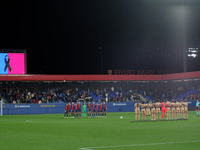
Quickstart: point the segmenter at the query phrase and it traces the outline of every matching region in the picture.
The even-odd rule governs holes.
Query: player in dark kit
[[[64,118],[66,118],[66,114],[68,119],[68,105],[66,103],[64,110],[65,114],[64,112]]]
[[[77,107],[77,116],[78,118],[81,117],[81,106],[80,102],[78,102]]]
[[[72,102],[71,107],[71,117],[75,118],[74,117],[74,102]]]
[[[77,116],[77,104],[74,104],[74,114],[76,118]]]
[[[95,117],[95,103],[93,102],[92,106],[91,104],[92,110],[92,117]]]
[[[87,107],[88,109],[87,114],[88,118],[91,118],[91,109],[90,104],[91,106],[90,102],[88,102]]]
[[[98,103],[95,105],[96,109],[96,117],[100,116],[99,115],[98,108],[99,107]]]
[[[102,118],[102,103],[100,103],[99,108],[99,114]]]
[[[70,116],[71,118],[70,111],[70,104],[69,102],[67,106],[68,108],[68,116]]]
[[[106,116],[107,107],[104,101],[102,106],[103,110],[103,115],[101,116],[105,117],[103,116],[107,117]]]

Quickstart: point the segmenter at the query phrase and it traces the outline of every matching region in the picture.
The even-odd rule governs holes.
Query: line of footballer
[[[80,102],[76,103],[73,102],[70,104],[71,103],[65,104],[64,113],[65,111],[64,116],[64,118],[76,118],[74,117],[78,118],[85,117],[86,110],[84,110],[84,105],[86,109],[87,107],[87,117],[90,118],[93,117],[91,118],[102,117],[106,117],[107,106],[106,106],[105,102],[101,103],[98,104],[98,103],[93,102],[92,105],[89,101],[86,106],[84,102],[82,106]],[[82,107],[82,112],[83,116],[81,116],[81,109]]]
[[[142,120],[140,121],[147,120],[164,120],[163,118],[165,115],[165,120],[182,119],[188,119],[188,104],[185,99],[185,101],[180,100],[180,103],[177,99],[176,102],[173,99],[171,103],[168,99],[165,103],[163,99],[161,103],[160,102],[158,99],[156,102],[152,101],[151,105],[148,100],[146,104],[143,101],[142,104],[137,101],[134,106],[135,112],[135,121]],[[141,107],[141,111],[140,109]],[[162,115],[162,119],[161,117]]]

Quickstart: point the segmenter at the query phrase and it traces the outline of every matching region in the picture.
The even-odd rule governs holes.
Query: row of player
[[[180,102],[177,99],[175,104],[175,102],[173,99],[171,103],[168,99],[167,102],[162,101],[162,103],[160,103],[157,99],[157,102],[152,101],[151,105],[147,100],[147,103],[142,102],[142,104],[137,101],[134,106],[135,112],[135,121],[140,120],[155,120],[163,120],[164,115],[165,116],[165,120],[176,119],[184,119],[188,118],[188,104],[185,99],[184,103],[181,99]],[[161,112],[162,114],[162,119],[161,118]],[[141,117],[140,119],[140,115],[141,113]],[[140,109],[141,106],[141,111]],[[151,114],[151,119],[150,117]]]
[[[85,117],[86,119],[86,111],[87,109],[87,114],[88,118],[94,117],[92,118],[99,117],[106,117],[107,106],[106,106],[105,102],[99,104],[94,102],[91,105],[89,101],[86,106],[84,102],[82,106],[80,102],[76,103],[72,102],[71,104],[69,103],[65,105],[64,112],[65,112],[64,114],[64,118],[68,117],[75,118],[75,117],[78,118]]]

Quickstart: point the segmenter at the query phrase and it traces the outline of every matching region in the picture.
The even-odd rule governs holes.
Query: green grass
[[[200,117],[196,117],[195,112],[189,112],[189,120],[167,121],[156,121],[134,122],[134,112],[127,112],[125,113],[107,113],[107,118],[90,118],[82,119],[78,118],[74,119],[64,119],[63,114],[33,115],[6,115],[0,117],[0,149],[5,150],[46,150],[77,150],[80,148],[95,147],[89,149],[96,150],[121,150],[144,149],[162,150],[173,149],[182,149],[180,150],[189,149],[199,149],[200,146]],[[167,143],[170,142],[174,142],[169,144],[159,144],[148,145],[154,143]],[[100,148],[100,146],[112,146],[108,147]],[[145,145],[133,145],[135,144],[147,144]],[[189,141],[199,141],[199,142],[191,142]],[[123,115],[123,119],[119,118]],[[119,146],[121,145],[127,145],[125,146]],[[183,142],[188,141],[190,142]],[[118,147],[111,147],[116,146]]]

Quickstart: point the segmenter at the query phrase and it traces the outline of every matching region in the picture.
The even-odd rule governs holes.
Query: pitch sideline
[[[154,143],[142,144],[138,144],[126,145],[122,145],[108,146],[93,147],[79,148],[78,149],[86,150],[90,150],[104,148],[108,148],[123,147],[130,147],[139,146],[154,145],[160,145],[169,144],[184,143],[195,143],[200,142],[200,141],[184,141],[180,142],[173,142],[159,143]]]

